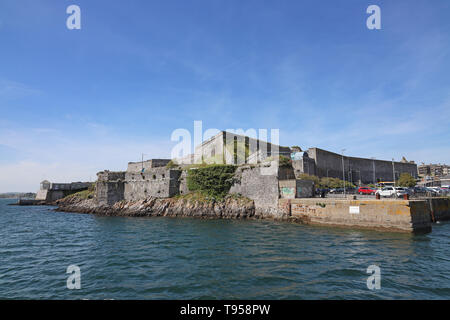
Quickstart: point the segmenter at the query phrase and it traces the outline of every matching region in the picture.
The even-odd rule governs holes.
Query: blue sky
[[[399,0],[293,1],[207,0],[171,1],[1,0],[0,6],[0,191],[33,191],[44,178],[60,182],[93,179],[101,169],[124,170],[128,161],[138,161],[142,152],[147,158],[168,157],[175,142],[170,141],[171,132],[180,127],[193,131],[193,120],[203,120],[203,128],[232,129],[280,129],[280,144],[289,146],[318,147],[338,152],[344,147],[348,155],[386,159],[406,157],[417,162],[450,162],[450,0],[421,1]],[[80,5],[82,30],[66,29],[66,8],[72,4]],[[368,30],[366,8],[373,3],[381,7],[382,30]]]

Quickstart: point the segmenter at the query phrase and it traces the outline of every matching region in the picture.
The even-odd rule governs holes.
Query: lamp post
[[[372,157],[373,163],[373,183],[375,187],[376,185],[376,180],[375,165],[375,157]]]
[[[394,188],[396,186],[395,181],[395,171],[394,158],[392,158],[393,173],[393,180]]]
[[[347,149],[342,149],[342,166],[343,176],[344,192],[344,199],[346,195],[345,180],[345,176],[344,161],[344,151]]]
[[[141,173],[145,172],[144,171],[144,155],[147,155],[143,153],[141,154],[142,158],[141,158],[142,160],[141,165],[142,163],[142,169]]]

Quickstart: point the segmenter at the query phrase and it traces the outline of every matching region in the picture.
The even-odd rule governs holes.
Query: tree
[[[408,173],[402,173],[399,178],[397,182],[397,185],[404,187],[414,187],[416,184],[416,180]]]
[[[280,155],[279,158],[279,166],[282,167],[292,167],[292,160],[284,156]]]
[[[299,178],[302,180],[309,180],[314,182],[314,186],[315,188],[319,188],[321,184],[320,185],[320,180],[317,176],[305,174],[300,174]]]
[[[320,184],[322,188],[343,188],[344,186],[344,181],[338,178],[329,178],[323,177],[325,178],[320,179]],[[346,181],[345,182],[345,187],[348,188],[353,188],[356,186],[351,183],[352,182]]]

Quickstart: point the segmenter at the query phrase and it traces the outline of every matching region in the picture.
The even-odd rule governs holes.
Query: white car
[[[407,190],[405,188],[397,187],[385,187],[375,193],[379,194],[382,197],[401,197],[405,194],[407,194]]]
[[[436,187],[428,187],[427,190],[433,194],[436,195],[442,195],[443,193],[443,192],[440,188]]]

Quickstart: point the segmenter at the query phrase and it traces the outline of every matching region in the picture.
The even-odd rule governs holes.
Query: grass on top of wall
[[[225,202],[230,199],[238,201],[239,203],[246,204],[250,204],[254,201],[250,199],[241,195],[242,194],[227,194],[226,196],[218,198],[206,195],[206,194],[199,192],[194,192],[189,194],[179,195],[175,196],[174,199],[181,200],[185,200],[190,202],[205,203],[211,203],[218,202],[220,203]]]
[[[92,199],[94,196],[94,190],[85,190],[67,196],[63,199],[72,199],[76,198],[82,200]]]

